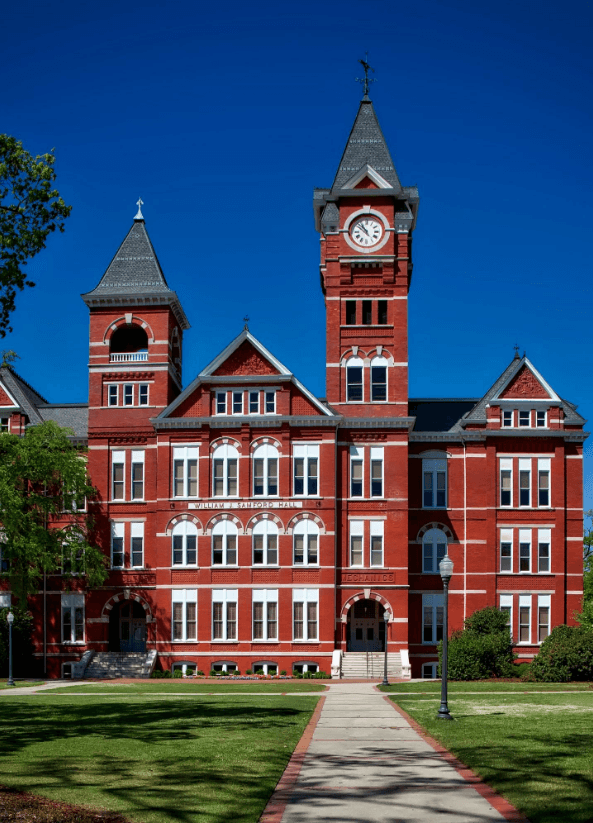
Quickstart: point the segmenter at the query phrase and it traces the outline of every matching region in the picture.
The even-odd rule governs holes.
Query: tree
[[[84,501],[93,497],[95,492],[88,479],[84,454],[69,441],[70,432],[50,421],[28,428],[23,437],[6,433],[0,434],[0,523],[2,527],[2,575],[10,581],[11,590],[22,607],[28,596],[38,591],[42,575],[60,571],[68,579],[84,577],[88,586],[100,585],[106,577],[106,557],[89,540],[91,526]]]
[[[52,187],[56,177],[54,169],[55,156],[51,153],[34,157],[23,148],[22,142],[8,135],[0,134],[0,338],[13,329],[9,325],[10,312],[14,311],[16,291],[36,285],[27,279],[23,269],[28,259],[33,257],[44,248],[49,234],[56,230],[63,231],[65,218],[70,214],[71,209]]]
[[[593,630],[593,525],[586,526],[584,527],[583,548],[583,593],[582,608],[581,612],[574,612],[574,617],[579,624],[589,629]],[[593,510],[589,510],[584,513],[586,518],[589,518],[593,524]]]
[[[448,674],[451,680],[476,680],[491,677],[508,677],[514,674],[513,654],[509,629],[507,623],[507,616],[495,607],[491,606],[475,612],[464,621],[464,630],[454,632],[449,640],[448,653]],[[439,643],[439,664],[442,660],[442,643]]]

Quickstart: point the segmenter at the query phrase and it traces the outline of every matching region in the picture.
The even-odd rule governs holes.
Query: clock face
[[[365,216],[356,220],[353,225],[350,232],[352,240],[358,245],[364,247],[369,247],[374,245],[380,241],[383,234],[383,228],[380,222],[376,218]]]

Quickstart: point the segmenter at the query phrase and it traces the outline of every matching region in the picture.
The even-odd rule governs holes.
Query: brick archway
[[[348,613],[351,607],[358,601],[365,599],[378,601],[391,615],[391,623],[393,619],[393,608],[387,599],[376,592],[371,591],[364,591],[351,596],[343,605],[340,616],[340,622],[347,623]]]
[[[129,597],[125,597],[125,592],[121,592],[116,594],[107,600],[103,607],[101,616],[104,618],[109,618],[111,612],[115,606],[126,600],[136,601],[144,610],[147,619],[147,623],[152,621],[153,617],[150,605],[141,595],[131,592],[129,593]]]

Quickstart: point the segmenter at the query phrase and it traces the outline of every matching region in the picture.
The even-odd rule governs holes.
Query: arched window
[[[126,324],[116,329],[113,333],[109,341],[110,349],[110,360],[115,362],[138,361],[144,361],[148,359],[148,338],[146,332],[141,326],[130,324]]]
[[[441,529],[434,528],[427,531],[423,538],[423,572],[428,573],[439,573],[439,564],[447,552],[447,538],[445,534]]]
[[[293,542],[294,550],[293,559],[294,565],[318,565],[318,551],[319,529],[316,523],[308,519],[306,520],[300,520],[295,526],[293,532]]]
[[[197,565],[197,527],[192,521],[182,521],[175,525],[172,532],[172,566]]]
[[[238,530],[236,525],[232,521],[224,520],[215,524],[212,530],[212,565],[237,565],[237,538]]]
[[[254,496],[276,496],[278,493],[278,451],[275,446],[268,444],[264,444],[257,447],[253,453],[253,492]]]
[[[238,492],[238,462],[239,454],[237,450],[233,445],[225,444],[217,447],[213,454],[213,496],[226,497],[237,496]]]
[[[359,402],[363,400],[363,370],[364,364],[362,359],[358,357],[352,357],[347,361],[346,370],[347,396],[347,401]]]
[[[388,361],[383,356],[376,356],[371,361],[370,371],[371,379],[371,402],[383,402],[387,400],[387,371]]]
[[[267,520],[262,520],[255,524],[253,531],[253,565],[278,565],[278,528],[275,523]]]

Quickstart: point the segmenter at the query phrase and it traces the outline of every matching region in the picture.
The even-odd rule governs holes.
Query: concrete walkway
[[[262,823],[309,823],[313,821],[339,821],[343,823],[485,823],[506,820],[526,820],[493,793],[495,802],[506,814],[499,812],[438,752],[425,741],[371,683],[340,683],[331,685],[308,748],[300,757],[302,763],[296,782],[282,780],[261,819]],[[435,696],[435,713],[439,702]]]

